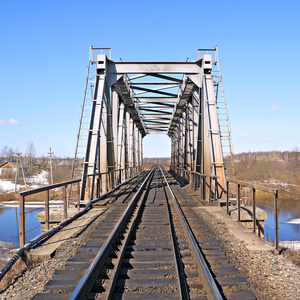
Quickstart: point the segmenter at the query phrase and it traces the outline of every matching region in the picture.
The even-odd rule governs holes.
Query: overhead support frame
[[[214,85],[212,73],[212,56],[207,54],[194,62],[115,62],[107,58],[105,54],[99,54],[93,63],[96,67],[96,79],[93,98],[82,181],[81,199],[91,199],[96,178],[94,175],[105,172],[112,172],[142,165],[142,140],[148,133],[167,134],[172,140],[171,153],[171,159],[172,167],[180,168],[190,171],[199,172],[218,176],[220,185],[225,188],[225,178],[216,103],[213,91]],[[106,191],[112,183],[104,182],[98,183],[98,189]],[[125,180],[126,175],[120,173],[114,179],[113,185]],[[89,182],[89,177],[94,178]]]

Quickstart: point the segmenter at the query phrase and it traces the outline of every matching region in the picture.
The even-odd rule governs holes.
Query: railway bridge
[[[49,260],[57,252],[62,252],[64,257],[60,267],[39,269],[45,278],[51,274],[51,278],[30,294],[33,299],[244,299],[256,299],[255,288],[231,261],[231,250],[223,247],[222,236],[217,234],[205,220],[208,212],[199,210],[199,206],[212,202],[225,202],[227,208],[218,207],[221,221],[229,212],[229,182],[237,184],[237,205],[233,207],[237,212],[237,220],[241,220],[240,190],[242,186],[249,186],[253,191],[251,218],[253,232],[258,233],[261,229],[255,205],[255,190],[260,189],[274,194],[276,214],[278,190],[241,182],[234,180],[230,135],[217,49],[198,49],[198,60],[181,62],[114,62],[103,53],[111,49],[91,47],[85,93],[82,108],[72,180],[20,193],[20,249],[0,272],[0,280],[4,278],[15,262],[21,259],[32,266],[41,260]],[[167,134],[171,140],[171,162],[170,169],[155,165],[149,169],[143,167],[143,138],[148,134]],[[42,192],[45,200],[45,210],[40,217],[44,232],[26,243],[25,218],[26,197]],[[60,217],[49,209],[51,190],[63,187],[63,202]],[[273,251],[272,247],[263,243],[255,234],[251,239],[250,249]],[[179,185],[175,178],[188,182],[190,194]],[[83,155],[84,161],[81,171],[78,163]],[[278,226],[275,222],[275,228],[278,247]],[[76,244],[69,245],[75,238]],[[29,296],[21,293],[21,298]],[[78,188],[72,190],[74,183]],[[236,232],[244,231],[239,227]]]
[[[224,196],[226,175],[233,172],[231,144],[230,135],[217,49],[198,49],[198,61],[172,62],[113,62],[102,52],[108,49],[90,47],[89,69],[77,143],[76,159],[80,154],[85,156],[82,176],[81,199],[90,199],[106,191],[130,177],[130,169],[142,166],[143,158],[143,146],[142,139],[148,134],[167,134],[171,140],[171,168],[174,172],[187,175],[192,181],[193,172],[209,176],[204,180],[211,180],[210,176],[214,176],[219,179],[213,182],[217,185],[212,189],[217,192],[216,198]],[[105,180],[98,175],[109,172]],[[226,156],[227,166],[223,164]],[[83,126],[88,123],[88,127]]]

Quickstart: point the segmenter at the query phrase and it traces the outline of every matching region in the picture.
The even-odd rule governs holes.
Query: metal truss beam
[[[138,97],[139,102],[142,103],[176,103],[177,101],[177,97]]]
[[[171,160],[173,167],[183,168],[187,170],[218,176],[220,185],[225,189],[225,179],[221,140],[214,90],[214,78],[212,74],[212,55],[204,55],[199,61],[190,62],[113,62],[104,55],[96,55],[96,79],[91,112],[82,182],[81,199],[92,198],[95,190],[96,178],[95,174],[109,172],[132,167],[141,166],[143,159],[142,138],[147,134],[168,134],[172,142],[171,151],[172,155]],[[107,191],[110,187],[128,178],[128,173],[120,172],[109,182],[103,181],[97,184],[96,189],[98,193]],[[147,97],[138,95],[147,93],[159,95]],[[140,77],[144,79],[139,82]],[[153,77],[158,79],[153,81]]]
[[[108,70],[110,74],[136,74],[140,73],[147,74],[155,74],[159,73],[166,74],[198,74],[200,71],[200,67],[198,62],[111,62],[110,60],[109,68]]]

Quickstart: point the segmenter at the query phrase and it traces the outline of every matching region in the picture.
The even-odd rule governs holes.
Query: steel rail
[[[189,238],[192,245],[193,245],[193,249],[196,254],[202,268],[204,272],[212,293],[215,299],[221,300],[223,298],[209,269],[206,263],[199,247],[196,240],[195,239],[191,229],[184,215],[174,194],[162,170],[160,166],[159,167],[165,180],[167,186],[173,199],[176,208],[181,220],[183,225],[184,225],[183,228],[186,232]]]
[[[190,298],[186,279],[184,271],[183,263],[181,258],[180,253],[179,247],[176,241],[176,236],[173,219],[170,206],[167,195],[166,190],[164,187],[163,180],[162,176],[160,176],[160,178],[164,192],[166,201],[166,206],[170,228],[170,232],[172,239],[172,246],[174,254],[174,258],[176,263],[176,270],[180,292],[180,296],[182,300],[183,299],[189,300]],[[163,175],[163,174],[162,170],[160,170],[162,175]]]
[[[137,209],[136,213],[134,213],[134,217],[132,221],[129,223],[130,225],[127,231],[123,240],[118,259],[118,261],[115,267],[115,271],[111,280],[110,288],[105,299],[109,300],[113,299],[113,295],[115,287],[117,283],[118,277],[122,266],[122,262],[125,255],[126,249],[130,240],[133,231],[139,220],[143,206],[147,198],[149,191],[151,182],[155,173],[155,168],[153,168],[154,172],[152,172],[152,174],[149,179],[149,183],[144,194],[143,198],[140,202],[139,206]]]
[[[110,250],[114,241],[119,234],[124,224],[132,210],[150,177],[154,170],[154,167],[149,173],[139,189],[127,207],[125,211],[119,220],[117,224],[101,248],[88,268],[78,284],[69,298],[69,300],[82,299],[84,293],[91,279],[94,275],[96,268],[102,263],[104,263],[107,254]]]
[[[63,221],[53,228],[46,232],[39,235],[28,242],[23,246],[14,254],[0,271],[0,282],[3,278],[12,267],[16,263],[19,258],[23,256],[25,252],[32,248],[34,246],[36,246],[44,240],[44,239],[49,238],[65,226],[72,222],[72,221],[76,219],[87,212],[88,210],[92,208],[92,204],[96,203],[109,195],[122,186],[126,184],[131,180],[137,177],[144,171],[140,172],[140,173],[126,181],[117,186],[105,194],[96,199],[90,201],[85,207],[85,208],[71,217]],[[29,190],[22,193],[30,193],[34,190]],[[40,189],[35,189],[36,191]]]

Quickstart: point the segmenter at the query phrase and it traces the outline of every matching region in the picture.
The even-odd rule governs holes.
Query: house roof
[[[0,165],[0,168],[17,168],[16,164],[13,162],[9,162],[7,161],[3,163]]]
[[[4,162],[0,162],[0,168],[17,168],[17,162],[6,161]],[[22,163],[23,169],[27,169],[30,167],[27,165],[23,165]],[[20,164],[19,167],[20,168],[21,168]]]

